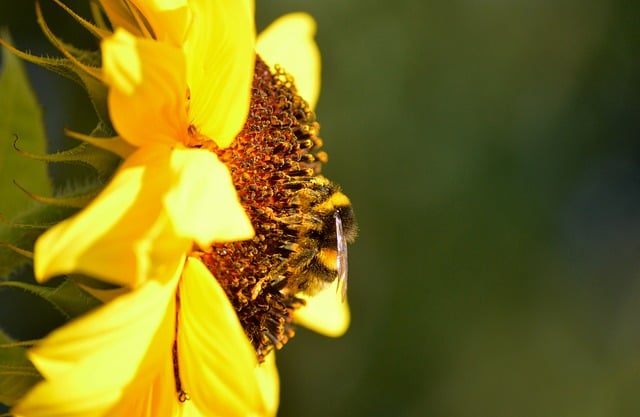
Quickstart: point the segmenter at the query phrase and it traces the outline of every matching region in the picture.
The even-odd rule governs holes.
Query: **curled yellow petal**
[[[37,279],[42,281],[59,274],[75,272],[84,273],[115,284],[136,287],[146,280],[164,276],[169,272],[173,271],[191,245],[192,237],[177,234],[162,202],[168,184],[172,183],[176,175],[171,169],[171,150],[160,145],[142,148],[128,158],[109,184],[93,202],[78,214],[54,226],[39,238],[35,246],[34,268]]]
[[[253,236],[253,229],[250,221],[240,203],[228,169],[214,154],[208,151],[199,149],[175,149],[171,156],[172,171],[177,172],[175,183],[167,193],[164,201],[177,233],[186,236],[190,236],[201,246],[206,246],[213,241],[220,242],[246,239]]]
[[[236,313],[220,285],[202,263],[194,258],[189,258],[186,264],[180,286],[180,299],[185,301],[181,302],[178,323],[178,352],[183,388],[203,415],[222,416],[235,416],[264,415],[265,409],[255,371],[257,364],[255,352],[241,326]]]
[[[307,304],[303,307],[295,312],[294,317],[294,321],[301,325],[326,336],[335,337],[342,336],[348,328],[350,323],[350,311],[347,302],[342,300],[342,296],[338,289],[338,280],[336,279],[332,284],[324,289],[313,297],[308,297],[303,294],[299,296],[305,299]]]
[[[176,396],[173,364],[171,354],[171,343],[159,338],[153,344],[153,350],[163,355],[162,361],[144,360],[131,384],[125,388],[124,394],[117,404],[103,416],[117,416],[121,417],[136,416],[179,416],[179,406]],[[168,322],[162,327],[172,331],[173,327],[169,328]]]
[[[55,331],[29,352],[29,357],[45,378],[32,389],[12,410],[13,415],[34,417],[93,416],[107,415],[108,410],[120,403],[129,384],[140,377],[135,375],[139,369],[144,368],[146,377],[150,378],[156,372],[154,368],[143,364],[158,361],[159,345],[171,346],[172,322],[167,320],[174,312],[168,308],[173,302],[179,271],[178,269],[173,277],[165,282],[151,281],[134,291]]]
[[[184,47],[187,62],[188,82],[191,92],[191,120],[201,133],[212,139],[221,147],[229,146],[244,124],[248,113],[255,56],[255,29],[253,11],[253,0],[191,0],[190,4],[192,12],[192,20]]]
[[[256,47],[258,54],[272,67],[279,65],[288,73],[294,77],[295,84],[301,97],[305,99],[313,110],[315,107],[320,93],[321,67],[320,53],[314,38],[316,30],[316,25],[314,19],[306,13],[292,13],[283,16],[276,20],[259,35]]]
[[[103,58],[103,67],[105,74],[105,80],[113,87],[118,89],[127,95],[133,94],[138,86],[142,81],[142,62],[135,48],[136,38],[125,30],[118,29],[112,37],[105,39],[102,44]]]
[[[149,23],[157,40],[170,43],[175,46],[181,46],[184,41],[187,29],[190,23],[191,17],[190,11],[187,0],[131,0],[141,12]]]
[[[188,106],[188,90],[186,82],[185,63],[183,52],[178,48],[165,43],[135,37],[123,29],[117,29],[113,36],[102,41],[103,70],[105,80],[109,87],[108,101],[112,123],[121,137],[137,147],[155,143],[161,143],[171,146],[184,141],[189,123],[187,112]]]

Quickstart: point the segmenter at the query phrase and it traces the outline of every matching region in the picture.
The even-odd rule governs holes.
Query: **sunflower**
[[[274,415],[278,405],[278,380],[273,354],[266,355],[260,365],[226,292],[200,259],[200,249],[215,243],[252,238],[254,231],[235,189],[229,169],[212,150],[231,146],[247,117],[255,52],[252,2],[197,1],[185,2],[103,1],[103,6],[116,30],[102,41],[103,79],[109,87],[108,100],[111,122],[126,145],[123,164],[100,195],[79,214],[51,228],[36,242],[34,267],[39,281],[64,273],[80,272],[131,289],[97,310],[53,332],[30,352],[30,358],[45,378],[13,408],[14,415],[176,415],[182,413],[197,415]],[[278,20],[259,37],[257,50],[268,64],[285,66],[295,78],[299,90],[313,107],[319,92],[319,55],[313,41],[314,23],[307,15],[293,14]],[[348,325],[348,308],[335,297],[335,288],[329,288],[296,312],[294,320],[331,336],[343,333]],[[308,65],[300,66],[300,56]]]

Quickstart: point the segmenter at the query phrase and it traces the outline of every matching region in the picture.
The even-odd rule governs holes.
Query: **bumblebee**
[[[292,252],[279,268],[273,271],[270,280],[277,287],[292,294],[302,293],[312,296],[338,278],[338,289],[344,302],[347,290],[348,267],[347,244],[356,240],[357,228],[351,203],[347,196],[341,192],[338,186],[322,176],[315,176],[306,187],[298,191],[291,202],[299,208],[299,214],[283,221],[289,228],[298,232],[298,239],[285,247]]]
[[[258,359],[262,360],[273,347],[280,348],[293,336],[294,312],[306,303],[301,295],[313,295],[337,279],[339,295],[344,299],[347,289],[347,244],[355,240],[357,228],[351,203],[339,187],[320,174],[322,165],[327,162],[315,115],[304,100],[298,96],[292,79],[279,68],[271,69],[257,56],[251,95],[250,109],[245,125],[230,147],[211,149],[229,169],[240,201],[251,221],[255,234],[254,238],[243,241],[215,243],[201,255],[201,259],[225,291],[236,311],[241,324],[256,350]]]

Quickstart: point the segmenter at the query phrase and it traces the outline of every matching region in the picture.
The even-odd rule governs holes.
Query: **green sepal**
[[[78,210],[71,207],[63,207],[41,204],[33,204],[31,208],[27,210],[15,217],[10,221],[4,218],[0,218],[0,242],[8,244],[24,250],[30,251],[33,249],[36,239],[49,227],[68,217]],[[6,277],[15,269],[31,261],[28,257],[21,256],[7,246],[0,246],[0,277]]]
[[[38,372],[28,359],[26,355],[26,347],[31,343],[17,342],[0,329],[0,402],[10,406],[15,404],[33,385],[42,379]],[[74,282],[69,279],[63,279],[59,285],[55,287],[16,281],[10,281],[0,282],[0,291],[7,290],[15,290],[27,292],[38,299],[42,299],[67,322],[88,312],[102,305],[100,301],[83,290]],[[36,308],[31,302],[20,307],[25,309]],[[56,327],[47,329],[47,332],[53,331]],[[43,323],[47,321],[48,317],[43,317]],[[15,314],[20,315],[21,311],[15,311]]]
[[[12,407],[19,399],[25,395],[30,388],[42,379],[42,377],[27,357],[27,350],[22,343],[18,343],[7,335],[0,328],[0,402]]]
[[[1,44],[14,55],[23,60],[42,67],[67,78],[75,82],[87,91],[96,113],[102,122],[108,125],[110,124],[107,105],[107,86],[102,83],[102,81],[87,73],[68,58],[59,58],[36,56],[19,50],[15,48],[8,42],[0,39]],[[95,51],[84,51],[85,58],[94,61],[99,59],[99,52]],[[1,36],[6,39],[6,34]]]
[[[17,181],[29,188],[32,192],[45,195],[50,194],[51,188],[45,165],[40,163],[27,160],[11,147],[16,138],[36,152],[44,152],[46,148],[46,139],[42,119],[41,109],[31,88],[25,71],[24,64],[17,58],[3,49],[2,54],[3,66],[0,76],[0,140],[0,206],[0,214],[6,217],[13,217],[30,205],[29,198],[14,185],[13,181]],[[2,33],[3,38],[8,38],[8,33]]]
[[[52,0],[67,13],[82,26],[95,37],[98,39],[102,39],[112,33],[111,31],[103,28],[104,26],[95,25],[85,19],[79,15],[66,5],[59,0]]]
[[[51,154],[36,154],[21,149],[16,146],[16,152],[30,159],[52,163],[69,163],[82,165],[92,168],[97,174],[100,181],[105,182],[112,175],[120,161],[119,157],[113,153],[100,148],[85,142],[71,149]]]
[[[39,66],[65,77],[83,86],[82,80],[74,70],[68,59],[62,58],[46,57],[33,55],[15,48],[11,43],[9,36],[3,32],[1,36],[0,42],[7,51],[11,52],[12,55],[25,61]],[[4,52],[3,52],[3,56],[10,56]]]
[[[16,182],[13,183],[32,199],[38,202],[56,206],[74,208],[83,208],[91,202],[95,198],[99,191],[100,190],[93,190],[85,194],[69,196],[53,197],[40,196],[31,192]]]
[[[110,125],[110,121],[108,112],[107,95],[108,90],[101,78],[101,53],[97,50],[90,51],[77,48],[70,44],[64,42],[54,35],[44,19],[39,3],[36,3],[37,22],[45,35],[49,40],[65,57],[62,64],[68,67],[67,74],[70,70],[75,75],[73,79],[80,81],[80,85],[88,92],[90,99],[99,118],[105,125]]]
[[[101,64],[101,55],[99,50],[90,51],[77,48],[58,39],[49,28],[44,20],[39,7],[37,6],[38,22],[47,38],[64,54],[66,58],[57,58],[36,56],[19,50],[13,47],[10,42],[0,39],[1,44],[19,58],[47,69],[74,81],[86,90],[98,117],[104,125],[111,126],[108,112],[107,99],[108,87],[101,81],[101,72],[99,68]],[[9,38],[3,34],[3,38]]]
[[[26,354],[26,347],[32,344],[27,342],[18,342],[0,328],[0,402],[10,406],[14,405],[33,385],[43,379],[29,360]],[[43,300],[65,320],[58,326],[84,314],[102,305],[100,301],[83,290],[72,280],[64,278],[56,287],[17,281],[8,281],[0,282],[0,291],[24,291],[34,296],[34,300],[39,299]],[[19,308],[27,309],[36,308],[31,302]],[[46,329],[47,333],[54,330],[57,326]],[[48,317],[43,317],[42,324],[47,322]],[[18,310],[14,313],[20,317],[21,312]]]
[[[112,26],[105,21],[105,14],[101,6],[95,2],[90,2],[89,6],[90,8],[92,19],[95,23],[95,26],[100,30],[105,31],[109,31]]]
[[[101,302],[76,285],[72,280],[64,279],[60,285],[56,287],[52,287],[16,281],[10,281],[0,282],[0,289],[13,287],[21,289],[41,298],[47,302],[64,317],[69,320],[79,316],[101,305]]]
[[[101,122],[108,126],[111,126],[109,115],[107,99],[108,89],[106,85],[102,81],[95,78],[90,75],[78,70],[78,77],[81,81],[81,85],[87,92],[96,114]]]
[[[121,286],[106,282],[86,275],[78,274],[69,274],[68,278],[75,282],[77,284],[84,288],[99,290],[113,290],[117,289],[122,288]]]

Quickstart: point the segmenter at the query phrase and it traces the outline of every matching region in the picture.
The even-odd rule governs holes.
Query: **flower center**
[[[260,362],[274,347],[281,348],[294,334],[291,324],[294,310],[304,305],[304,301],[296,297],[297,292],[307,290],[299,285],[292,287],[293,275],[299,273],[287,263],[300,249],[299,241],[303,235],[309,216],[302,202],[301,193],[329,182],[318,174],[327,157],[326,153],[319,151],[323,141],[317,136],[319,127],[314,114],[306,103],[297,93],[291,78],[277,67],[274,75],[261,59],[257,56],[253,80],[249,115],[243,128],[229,148],[211,148],[229,168],[242,205],[249,216],[256,233],[254,238],[245,241],[215,244],[205,253],[200,254],[201,259],[221,284],[234,307],[245,331],[255,348]]]

